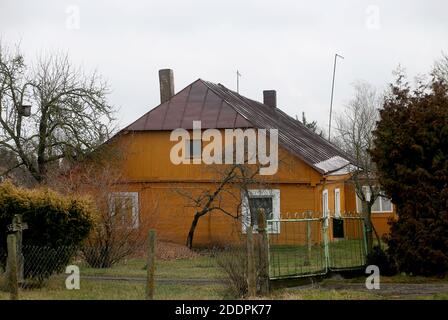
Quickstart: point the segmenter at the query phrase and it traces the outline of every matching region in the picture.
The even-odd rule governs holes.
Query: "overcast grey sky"
[[[236,88],[236,70],[241,71],[240,93],[255,100],[262,100],[262,89],[277,89],[278,106],[294,117],[305,111],[309,120],[317,120],[322,127],[327,127],[330,100],[333,59],[336,52],[346,57],[338,62],[335,91],[334,110],[339,113],[352,95],[352,83],[357,80],[364,80],[384,89],[392,79],[392,71],[400,64],[405,67],[409,76],[427,72],[443,52],[448,52],[448,1],[374,1],[347,0],[337,1],[232,1],[197,0],[159,1],[78,1],[44,0],[38,1],[0,0],[0,36],[3,42],[13,44],[19,41],[27,59],[32,59],[39,53],[54,50],[68,52],[73,61],[88,70],[97,69],[107,80],[113,90],[109,101],[119,109],[119,119],[121,127],[135,120],[147,111],[159,104],[158,68],[174,68],[176,92],[198,78],[221,83],[230,88]]]

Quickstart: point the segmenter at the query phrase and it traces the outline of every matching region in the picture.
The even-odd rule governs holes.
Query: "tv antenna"
[[[334,59],[334,65],[332,82],[331,97],[330,105],[329,124],[328,139],[330,142],[331,136],[331,127],[332,109],[333,102],[334,86],[335,79],[336,65],[337,59],[338,57],[342,59],[344,59],[344,57],[336,53]]]
[[[239,78],[242,76],[240,72],[237,70],[236,73],[236,77],[237,89],[237,93],[239,93]]]

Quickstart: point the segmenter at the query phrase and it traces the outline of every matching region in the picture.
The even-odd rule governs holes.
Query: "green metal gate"
[[[327,274],[330,270],[346,270],[362,268],[366,263],[366,243],[363,218],[359,216],[345,214],[340,217],[323,217],[319,213],[303,213],[300,218],[273,220],[268,220],[269,240],[269,271],[271,279],[302,277]]]

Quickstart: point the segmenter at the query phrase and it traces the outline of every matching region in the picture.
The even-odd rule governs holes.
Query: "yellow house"
[[[193,121],[200,121],[201,130],[216,129],[223,134],[226,129],[254,129],[257,133],[262,129],[278,129],[278,169],[275,174],[266,176],[263,185],[250,187],[248,195],[253,201],[267,210],[270,219],[291,219],[298,213],[309,211],[333,217],[358,210],[354,188],[350,181],[349,167],[353,162],[350,157],[325,139],[306,128],[303,124],[285,113],[276,104],[276,92],[271,90],[263,92],[264,98],[263,104],[245,97],[221,85],[198,79],[174,95],[173,71],[166,69],[159,72],[162,103],[119,132],[113,141],[124,147],[125,159],[123,165],[123,176],[111,197],[126,198],[132,205],[132,215],[137,224],[144,219],[150,220],[151,224],[157,231],[159,239],[185,244],[195,211],[179,190],[187,190],[197,194],[208,188],[212,189],[217,182],[216,172],[212,172],[204,162],[175,164],[170,156],[174,146],[179,143],[171,138],[173,130],[181,128],[192,134]],[[214,210],[200,219],[196,229],[194,243],[201,246],[230,243],[244,232],[244,221],[250,220],[243,209],[238,220],[218,210]],[[380,198],[374,207],[373,220],[375,228],[381,235],[388,232],[387,219],[393,215],[393,207],[389,200]],[[237,212],[246,199],[242,193],[238,199],[229,194],[222,197],[220,206],[228,212]],[[192,137],[186,148],[190,153],[187,158],[205,146],[206,142],[196,143]]]

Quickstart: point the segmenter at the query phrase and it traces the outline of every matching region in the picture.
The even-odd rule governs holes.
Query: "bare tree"
[[[73,66],[66,55],[54,54],[38,58],[37,62],[32,68],[26,65],[23,57],[18,48],[13,51],[0,44],[0,146],[13,153],[17,160],[12,167],[6,168],[0,175],[1,176],[17,168],[25,168],[38,183],[44,182],[47,172],[58,166],[58,161],[62,159],[79,158],[89,152],[108,139],[112,131],[113,109],[106,101],[106,97],[109,91],[107,86],[96,73],[89,75],[84,74],[82,70]]]
[[[117,192],[117,186],[123,186],[124,177],[123,172],[123,163],[126,145],[123,143],[119,145],[107,144],[88,156],[88,158],[74,166],[61,175],[51,176],[50,183],[53,188],[65,193],[73,193],[90,196],[96,207],[97,216],[93,216],[94,226],[82,249],[85,258],[91,267],[108,268],[125,258],[143,252],[148,229],[153,226],[159,212],[159,200],[143,201],[130,197],[128,193]]]
[[[35,184],[34,178],[30,175],[28,171],[21,167],[17,167],[18,160],[15,154],[8,149],[0,147],[0,172],[4,172],[3,176],[0,176],[0,182],[1,182],[7,179],[13,181],[18,185],[22,186],[31,187]]]
[[[448,82],[448,56],[447,54],[443,54],[442,58],[436,61],[434,68],[434,75],[438,77],[439,79],[443,79],[444,81]]]
[[[379,237],[373,226],[371,218],[372,207],[378,197],[383,196],[377,178],[377,170],[375,164],[372,160],[369,151],[373,145],[373,132],[376,127],[376,123],[379,118],[379,109],[381,108],[383,98],[370,84],[363,82],[359,82],[354,85],[355,93],[353,98],[348,104],[344,112],[337,119],[337,130],[339,134],[334,140],[342,149],[352,156],[356,162],[351,169],[351,180],[354,185],[356,193],[362,204],[362,212],[366,229],[367,243],[369,253],[372,249],[373,245],[373,234],[374,232],[379,244]]]
[[[193,207],[195,212],[187,237],[186,246],[192,249],[195,231],[200,218],[215,211],[222,213],[236,220],[240,219],[241,215],[241,195],[248,197],[248,190],[250,186],[259,185],[263,182],[259,176],[260,165],[249,165],[245,163],[244,164],[222,165],[214,165],[206,170],[213,173],[215,177],[215,181],[211,185],[196,192],[180,187],[176,187],[172,190],[187,200],[187,207]],[[224,204],[224,198],[231,199],[235,205],[235,209],[229,210]]]

